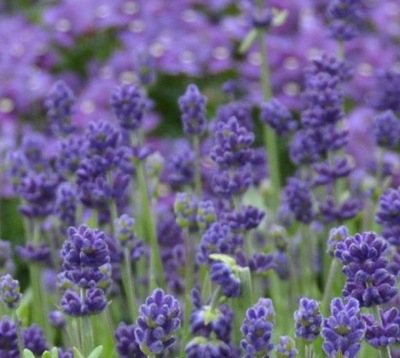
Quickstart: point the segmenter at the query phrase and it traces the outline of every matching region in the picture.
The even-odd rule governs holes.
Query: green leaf
[[[252,29],[246,36],[242,43],[240,44],[239,51],[240,54],[244,54],[250,47],[253,44],[257,37],[258,32],[256,29]]]
[[[75,347],[73,347],[74,357],[77,358],[84,358],[81,352]]]
[[[103,346],[102,345],[97,347],[89,354],[88,358],[98,358],[100,357],[103,350]]]
[[[59,358],[59,354],[58,349],[57,347],[53,347],[51,351],[51,358]]]
[[[35,358],[34,354],[29,350],[28,349],[24,349],[23,352],[23,358]]]
[[[42,358],[52,358],[52,354],[48,351],[44,351],[46,352],[44,352],[43,351]]]
[[[223,254],[213,254],[209,255],[209,258],[216,261],[220,261],[225,263],[232,267],[236,266],[236,263],[235,259],[227,255]]]

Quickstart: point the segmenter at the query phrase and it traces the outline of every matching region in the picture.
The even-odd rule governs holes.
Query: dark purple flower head
[[[135,325],[126,325],[125,323],[121,322],[118,327],[114,334],[116,342],[116,349],[118,353],[121,358],[130,358],[134,357],[141,358],[146,358],[147,356],[140,350],[140,346],[136,340],[134,332],[136,327]]]
[[[115,222],[116,233],[115,234],[116,239],[118,240],[122,247],[132,247],[136,238],[135,220],[127,215],[128,214],[124,214],[116,219]]]
[[[3,316],[0,321],[0,356],[7,358],[20,358],[18,346],[17,331],[14,323],[8,316]]]
[[[19,305],[22,295],[20,292],[20,286],[18,280],[14,280],[10,274],[0,277],[0,298],[4,305],[10,309],[16,309]]]
[[[237,170],[233,174],[228,170],[221,171],[214,174],[211,181],[212,190],[219,196],[223,198],[229,199],[235,196],[242,194],[250,187],[253,182],[252,177],[252,173],[250,167],[246,166]]]
[[[61,306],[64,312],[70,316],[75,317],[80,317],[89,315],[93,315],[101,313],[107,306],[107,302],[104,291],[98,288],[89,288],[85,293],[83,297],[75,291],[70,289],[64,292],[63,296],[61,300]]]
[[[145,106],[145,100],[139,88],[134,85],[123,85],[117,87],[112,94],[111,99],[111,105],[120,125],[123,129],[132,130],[134,131],[141,127]]]
[[[294,119],[290,111],[277,99],[273,98],[271,101],[262,105],[260,116],[261,121],[270,126],[274,129],[278,136],[282,136],[283,137],[288,135],[292,132],[297,129],[297,123]]]
[[[363,315],[363,318],[366,324],[366,330],[365,339],[368,344],[372,345],[375,349],[380,349],[396,343],[400,341],[400,316],[399,312],[397,308],[393,307],[385,311],[379,309],[379,313],[381,317],[381,322],[377,322],[373,316],[368,314]]]
[[[175,150],[166,162],[165,179],[170,185],[174,186],[185,185],[191,183],[193,179],[194,175],[194,152],[187,143],[178,142]]]
[[[238,166],[239,167],[243,166],[251,160],[253,156],[253,150],[251,146],[255,139],[255,137],[253,133],[240,126],[236,117],[231,117],[226,123],[222,122],[217,122],[214,135],[214,145],[211,149],[210,154],[211,159],[221,168],[225,168]]]
[[[400,226],[400,188],[396,189],[390,188],[383,192],[379,199],[379,207],[378,211],[376,215],[376,221],[377,223],[387,227],[396,226]]]
[[[285,200],[297,220],[305,224],[309,224],[313,219],[314,215],[313,210],[313,200],[310,189],[309,185],[305,182],[297,178],[292,177],[288,181],[285,190]]]
[[[337,244],[340,242],[344,241],[349,235],[348,229],[346,226],[342,225],[342,226],[336,228],[332,228],[329,233],[329,236],[327,246],[327,253],[333,256],[336,249]]]
[[[68,137],[60,142],[60,146],[58,154],[56,158],[56,167],[62,174],[66,176],[70,176],[74,175],[76,171],[79,167],[81,162],[85,155],[88,143],[85,139],[77,135],[73,135]]]
[[[321,156],[320,146],[313,135],[313,132],[310,130],[301,130],[296,132],[292,142],[290,144],[290,158],[293,163],[297,165],[305,165],[314,163],[318,162]]]
[[[372,232],[366,232],[361,234],[357,234],[353,237],[349,237],[336,245],[335,256],[344,264],[343,271],[347,278],[346,284],[343,290],[344,297],[355,297],[359,302],[361,306],[369,307],[387,302],[396,295],[397,289],[395,286],[395,276],[390,273],[388,261],[384,256],[387,247],[387,243]]]
[[[324,185],[328,185],[333,183],[337,180],[341,178],[346,177],[352,172],[353,166],[346,157],[336,157],[331,161],[327,161],[320,163],[314,164],[313,167],[317,175],[313,181],[313,186]]]
[[[242,243],[242,239],[238,237],[233,235],[229,227],[226,223],[222,223],[218,222],[213,223],[203,235],[201,239],[199,250],[196,256],[198,263],[202,264],[212,262],[209,256],[212,254],[233,254],[238,247]]]
[[[188,87],[184,95],[179,98],[179,105],[182,113],[182,117],[181,117],[185,133],[191,136],[204,134],[207,124],[205,113],[205,108],[207,101],[206,97],[201,93],[196,85],[192,84],[188,86]]]
[[[227,297],[236,297],[240,296],[241,292],[241,282],[236,271],[236,263],[234,259],[229,257],[225,255],[230,260],[218,261],[212,261],[210,269],[210,277],[212,281],[221,286],[222,294]]]
[[[199,309],[191,313],[190,320],[190,328],[192,333],[197,336],[199,335],[210,338],[210,335],[214,335],[217,339],[229,344],[231,334],[233,318],[233,313],[227,305],[222,305],[212,311],[211,306],[203,306]]]
[[[23,246],[17,246],[16,251],[17,255],[23,260],[30,263],[34,263],[49,266],[52,261],[51,256],[51,252],[50,248],[47,243],[41,242],[35,246],[32,242],[29,242]]]
[[[216,123],[220,122],[227,123],[231,117],[235,117],[237,120],[240,126],[245,128],[249,131],[253,131],[252,130],[254,126],[253,124],[252,113],[251,107],[247,103],[243,102],[230,102],[229,104],[223,105],[218,108],[217,114]]]
[[[330,55],[323,53],[319,58],[313,59],[310,66],[306,69],[306,73],[307,77],[323,72],[329,73],[328,74],[333,77],[337,77],[341,82],[349,81],[353,74],[353,72],[350,66],[347,62],[339,60],[336,56]]]
[[[24,202],[20,207],[21,214],[29,218],[35,218],[39,217],[42,218],[52,213],[54,209],[54,203],[58,182],[58,177],[52,173],[38,173],[30,172],[27,176],[22,179],[18,189],[19,194],[24,201]]]
[[[45,106],[47,110],[47,116],[50,121],[51,127],[54,132],[63,136],[70,134],[73,130],[73,127],[71,123],[72,107],[75,101],[74,95],[72,91],[64,81],[60,80],[55,83],[50,92],[45,102]]]
[[[3,274],[13,274],[15,270],[15,265],[12,258],[11,248],[11,244],[9,241],[1,240],[0,241],[0,272]]]
[[[108,287],[111,273],[110,256],[109,251],[104,233],[98,230],[89,229],[86,225],[82,225],[78,228],[71,227],[68,231],[68,237],[63,246],[61,251],[61,255],[63,262],[62,266],[66,277],[75,284],[82,288],[99,287],[104,289]]]
[[[374,92],[372,104],[376,109],[381,111],[390,110],[394,112],[400,112],[400,104],[399,100],[400,92],[400,73],[394,72],[396,71],[387,70],[378,73],[377,78],[376,91]]]
[[[179,303],[173,296],[166,294],[160,289],[156,289],[151,296],[147,297],[145,304],[141,305],[139,309],[139,316],[136,323],[135,336],[142,352],[148,355],[153,355],[161,353],[173,345],[175,341],[174,333],[179,328],[181,323],[180,319],[181,311]]]
[[[269,271],[273,269],[277,269],[276,255],[270,254],[266,254],[261,252],[257,252],[250,258],[248,264],[249,268],[252,273],[261,274],[262,274]]]
[[[322,336],[324,340],[323,348],[328,357],[334,357],[341,354],[344,357],[355,358],[361,347],[361,342],[365,334],[366,326],[361,316],[359,304],[357,300],[353,298],[349,299],[345,305],[341,298],[334,298],[331,302],[331,316],[323,320]]]
[[[265,216],[265,212],[253,206],[250,205],[242,207],[239,211],[228,212],[223,215],[223,220],[229,225],[230,229],[234,232],[241,232],[246,231],[257,228]]]
[[[279,342],[276,347],[276,352],[277,358],[294,358],[298,355],[298,350],[296,348],[295,341],[290,337],[286,336],[282,336],[279,338]]]
[[[375,142],[377,145],[385,148],[394,149],[396,148],[399,142],[400,138],[400,120],[391,110],[387,110],[376,117],[372,129]]]
[[[316,300],[311,299],[304,297],[300,299],[299,305],[299,309],[294,313],[294,317],[296,328],[296,338],[303,340],[307,344],[312,342],[319,336],[321,328],[322,320],[322,315],[320,311],[319,304]]]
[[[45,137],[41,134],[36,132],[30,133],[25,135],[22,140],[21,146],[21,150],[23,154],[31,169],[36,169],[43,166],[45,161],[43,149],[45,148],[46,141]]]
[[[200,336],[194,338],[186,345],[185,349],[186,357],[189,358],[198,358],[202,357],[213,358],[232,358],[232,350],[230,346],[226,343],[222,341],[215,339],[211,340],[205,337]]]
[[[257,303],[246,311],[246,316],[241,326],[241,331],[244,337],[241,343],[242,348],[244,349],[246,353],[245,357],[248,358],[259,356],[260,357],[268,357],[269,352],[273,350],[273,345],[271,342],[273,328],[275,321],[275,313],[271,299],[261,297]]]
[[[362,208],[362,204],[360,200],[361,199],[350,197],[339,203],[336,203],[333,196],[327,196],[326,201],[319,204],[319,208],[320,214],[324,222],[340,222],[351,219],[358,215]]]
[[[88,129],[86,133],[86,137],[88,141],[89,147],[88,145],[89,150],[92,154],[105,155],[107,150],[114,149],[116,148],[120,138],[120,132],[113,125],[108,122],[104,121],[90,121]]]
[[[48,349],[48,345],[46,339],[42,330],[35,323],[29,327],[22,330],[22,336],[23,340],[24,348],[28,349],[36,356],[40,356]]]
[[[363,5],[361,0],[331,0],[327,10],[327,14],[330,21],[329,30],[330,36],[335,39],[341,41],[348,41],[358,36],[362,28],[365,24],[365,15]]]

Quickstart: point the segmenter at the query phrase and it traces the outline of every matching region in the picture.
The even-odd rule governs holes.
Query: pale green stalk
[[[131,264],[129,249],[125,247],[124,252],[124,262],[123,266],[122,279],[127,299],[129,309],[130,317],[133,322],[135,321],[138,313],[138,307],[136,301],[136,296],[134,287],[132,271]]]
[[[323,297],[321,305],[321,310],[323,314],[325,314],[329,313],[329,304],[331,296],[332,290],[333,282],[337,274],[340,267],[340,262],[335,258],[334,257],[331,263],[327,281],[324,290]]]
[[[202,192],[201,171],[201,164],[200,143],[200,139],[199,135],[195,135],[193,138],[193,146],[195,154],[195,166],[194,164],[195,170],[195,191],[196,195],[200,200],[202,197]]]
[[[378,305],[373,305],[371,308],[372,313],[375,319],[381,326],[383,325],[381,316]],[[381,358],[391,358],[391,354],[389,346],[386,346],[386,347],[379,349],[378,348],[379,356]]]
[[[264,141],[268,155],[269,176],[270,176],[272,187],[271,195],[272,207],[275,211],[278,207],[279,203],[280,183],[279,161],[277,139],[276,133],[267,125],[263,126],[264,136]],[[269,70],[267,49],[266,42],[266,33],[260,30],[258,32],[258,39],[260,48],[261,64],[261,82],[264,100],[268,102],[271,98],[272,94],[270,82],[270,74]]]

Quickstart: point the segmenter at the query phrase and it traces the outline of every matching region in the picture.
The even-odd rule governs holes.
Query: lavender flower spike
[[[175,341],[174,333],[179,328],[181,323],[180,319],[181,311],[179,301],[172,296],[164,293],[163,289],[156,289],[146,300],[144,304],[139,307],[139,316],[136,323],[135,336],[143,353],[149,355],[155,355],[161,353],[173,345]]]
[[[276,354],[277,358],[294,358],[297,356],[298,352],[295,345],[295,341],[290,337],[286,336],[283,336],[279,338],[279,342],[276,348]]]
[[[206,128],[205,106],[207,101],[206,97],[201,94],[197,86],[193,84],[189,85],[185,94],[179,98],[179,105],[182,112],[182,117],[181,117],[185,134],[192,136],[197,135],[201,135],[205,132]]]
[[[246,352],[245,358],[262,357],[268,357],[268,353],[273,349],[273,345],[271,341],[273,326],[275,322],[275,313],[271,299],[265,298],[260,298],[257,304],[247,310],[246,315],[241,327],[241,331],[245,337],[241,342],[241,346]]]
[[[334,298],[331,303],[331,316],[323,320],[322,336],[324,340],[323,348],[328,357],[338,357],[355,358],[361,347],[361,341],[363,338],[366,330],[366,326],[360,314],[360,306],[357,300],[351,297],[345,305],[341,298]]]
[[[296,326],[296,337],[302,340],[306,343],[311,343],[319,336],[322,322],[322,316],[320,312],[319,303],[315,300],[304,297],[300,299],[300,303],[299,308],[294,314],[294,318]]]
[[[20,292],[20,286],[18,280],[14,280],[10,274],[0,277],[0,296],[3,303],[10,309],[16,309],[19,305],[22,295]]]

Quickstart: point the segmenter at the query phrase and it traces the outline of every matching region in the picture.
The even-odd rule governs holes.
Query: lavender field
[[[400,356],[400,0],[0,0],[0,358],[323,358],[395,358]]]

